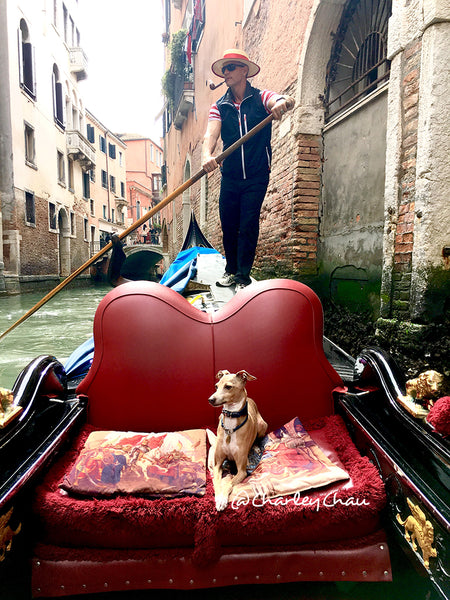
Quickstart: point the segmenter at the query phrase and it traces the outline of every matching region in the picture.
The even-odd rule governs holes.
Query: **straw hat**
[[[211,67],[214,74],[223,78],[222,68],[228,64],[241,64],[249,67],[248,73],[247,77],[252,77],[258,74],[261,68],[255,63],[249,60],[248,55],[243,51],[239,49],[227,49],[222,58],[214,62]]]

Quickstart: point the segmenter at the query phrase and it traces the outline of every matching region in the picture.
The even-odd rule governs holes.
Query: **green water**
[[[0,386],[11,388],[18,374],[31,361],[41,354],[51,354],[63,363],[77,347],[92,335],[93,320],[96,308],[103,297],[112,288],[107,285],[82,288],[64,289],[50,300],[35,313],[0,341]],[[24,314],[44,297],[45,293],[40,292],[0,298],[0,332],[4,332]]]

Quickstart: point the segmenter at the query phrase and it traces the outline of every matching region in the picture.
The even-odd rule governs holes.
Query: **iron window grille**
[[[327,70],[326,87],[324,100],[325,106],[325,122],[347,109],[372,92],[389,79],[390,71],[390,62],[387,58],[387,47],[388,21],[392,11],[392,0],[349,0],[344,9],[338,29],[334,37],[332,51]]]

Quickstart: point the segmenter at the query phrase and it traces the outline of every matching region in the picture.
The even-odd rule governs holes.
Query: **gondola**
[[[80,549],[69,550],[67,556],[82,557],[69,568],[70,580],[60,580],[56,564],[64,570],[70,561],[34,555],[34,548],[41,543],[42,524],[36,525],[36,490],[45,487],[48,474],[71,446],[90,415],[89,386],[106,361],[96,358],[93,339],[78,347],[64,365],[55,356],[38,356],[18,376],[11,393],[2,391],[2,424],[0,431],[0,597],[23,598],[46,596],[60,596],[105,591],[177,586],[182,589],[244,583],[264,583],[306,581],[390,581],[390,568],[386,542],[393,554],[395,547],[404,550],[413,567],[420,573],[429,598],[450,599],[450,444],[445,432],[434,426],[423,416],[412,416],[398,400],[406,396],[406,380],[391,357],[378,348],[366,348],[354,359],[326,337],[321,337],[320,347],[306,346],[306,353],[317,354],[317,361],[304,382],[310,390],[321,386],[325,371],[332,387],[333,406],[327,409],[341,418],[358,452],[368,459],[386,494],[386,504],[378,515],[382,528],[353,544],[336,539],[323,550],[318,543],[307,548],[295,545],[286,552],[277,545],[273,555],[269,536],[254,558],[243,544],[236,556],[225,552],[220,560],[230,567],[220,579],[207,577],[216,572],[210,563],[199,565],[185,557],[179,559],[180,548],[171,552],[169,542],[155,558],[142,557],[142,548],[120,561],[114,550],[100,549],[98,561],[89,562]],[[192,214],[190,225],[180,252],[159,283],[129,282],[118,286],[103,300],[97,320],[100,324],[111,307],[124,303],[162,307],[170,315],[185,315],[196,331],[209,331],[198,344],[220,345],[219,326],[230,329],[233,319],[238,322],[237,331],[244,347],[253,333],[260,336],[261,347],[248,347],[253,354],[265,353],[264,345],[272,334],[259,319],[260,309],[269,323],[287,322],[279,352],[284,352],[291,334],[287,307],[293,297],[302,296],[301,311],[318,311],[318,325],[303,331],[302,319],[298,319],[295,308],[291,309],[296,328],[302,330],[298,343],[321,330],[321,306],[313,292],[301,284],[287,280],[258,282],[236,295],[233,288],[220,288],[215,283],[224,271],[224,258],[206,239]],[[127,373],[128,352],[141,358],[126,338],[127,331],[119,330],[127,345],[122,354],[119,344],[111,377],[120,382],[121,360]],[[156,569],[154,581],[150,576],[137,582],[130,578],[140,572],[139,559],[149,570]],[[174,575],[163,582],[157,574],[174,569],[186,578],[177,583]],[[201,405],[185,412],[186,423],[195,423]],[[98,583],[98,562],[104,568],[112,582]],[[304,355],[295,365],[300,374],[311,357]],[[282,372],[293,358],[289,354],[275,367]],[[268,574],[250,575],[262,560]],[[247,312],[256,320],[250,324],[239,318]],[[374,573],[367,567],[359,568],[360,560],[367,560]],[[123,268],[128,280],[133,278],[133,269]],[[163,324],[174,329],[177,343],[178,329],[170,321]],[[119,582],[114,572],[128,573]],[[141,383],[134,380],[129,387],[139,389]],[[84,569],[86,580],[75,581]],[[238,571],[241,563],[246,565],[245,574]],[[324,565],[323,570],[316,570],[317,560]],[[374,548],[382,555],[372,558]],[[158,315],[152,314],[153,321],[158,323]],[[315,407],[306,410],[311,417]],[[45,562],[44,575],[39,574]]]
[[[449,479],[450,452],[448,440],[424,420],[412,417],[397,401],[398,395],[405,395],[405,380],[390,356],[376,348],[366,348],[355,360],[328,339],[323,337],[324,351],[329,362],[341,378],[343,384],[334,394],[336,412],[342,416],[358,449],[374,463],[384,483],[388,500],[383,516],[391,540],[406,550],[413,564],[429,579],[433,597],[449,598]],[[14,586],[9,575],[23,569],[33,536],[33,519],[30,509],[30,498],[36,485],[57,456],[61,453],[85,419],[87,408],[86,399],[76,394],[76,390],[91,366],[93,349],[91,342],[76,350],[64,367],[55,357],[39,356],[20,373],[13,388],[14,404],[18,415],[0,429],[0,457],[1,461],[0,498],[1,529],[0,568],[5,593],[10,593]],[[173,288],[201,311],[216,311],[234,297],[233,289],[218,288],[214,282],[223,271],[224,259],[199,233],[198,225],[193,217],[181,252],[160,283]]]

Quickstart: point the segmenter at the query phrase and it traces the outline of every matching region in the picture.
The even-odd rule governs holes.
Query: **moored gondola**
[[[328,339],[323,338],[324,359],[321,349],[305,346],[299,354],[298,372],[303,375],[308,353],[316,354],[331,378],[335,406],[329,410],[341,415],[358,450],[370,459],[381,478],[387,497],[386,507],[379,517],[388,534],[389,546],[403,546],[413,562],[430,582],[430,592],[440,598],[449,598],[449,473],[450,455],[448,439],[424,419],[412,417],[397,400],[406,393],[404,378],[390,357],[377,348],[367,348],[355,360]],[[58,580],[52,588],[51,582],[70,556],[81,552],[80,559],[63,578],[83,569],[88,556],[78,548],[59,560],[46,554],[45,537],[35,536],[35,488],[52,469],[55,461],[71,444],[88,419],[91,399],[86,383],[94,352],[93,346],[88,344],[76,352],[64,366],[55,357],[39,356],[18,377],[11,393],[18,414],[0,429],[0,508],[2,535],[0,554],[1,585],[9,594],[14,587],[10,575],[22,571],[33,554],[33,578],[49,587],[33,584],[33,595],[60,595],[100,591],[91,582],[102,570],[70,585]],[[317,303],[314,295],[300,284],[283,280],[254,285],[235,297],[233,289],[219,288],[214,284],[223,271],[224,259],[209,243],[199,245],[198,225],[194,216],[182,251],[159,284],[129,283],[118,287],[102,305],[97,321],[102,320],[117,302],[132,305],[139,297],[139,307],[172,306],[169,312],[175,319],[184,314],[189,317],[185,324],[199,329],[200,340],[203,336],[203,323],[212,329],[201,344],[207,344],[210,337],[229,348],[226,339],[220,342],[222,326],[227,325],[227,336],[235,334],[243,346],[254,334],[261,344],[247,349],[264,365],[264,356],[277,340],[278,321],[291,319],[293,332],[304,326],[293,315],[287,316],[291,295],[304,294],[308,302]],[[298,552],[292,560],[280,551],[278,539],[271,555],[266,545],[257,548],[265,560],[279,560],[280,581],[323,580],[388,580],[390,569],[385,554],[379,564],[380,572],[371,574],[366,566],[357,573],[347,562],[366,560],[371,546],[356,538],[349,546],[337,537],[334,544],[346,546],[344,554],[337,552],[329,564],[323,549],[313,545],[325,568],[314,571],[315,563],[308,558],[309,547],[300,550],[295,543],[288,552]],[[202,566],[186,558],[190,565],[179,587],[194,586],[200,576],[200,587],[219,585],[214,578],[208,579],[215,569],[210,564]],[[137,393],[140,383],[132,382],[129,361],[132,348],[123,347],[118,339],[123,365],[112,362],[130,378],[129,387]],[[173,550],[158,550],[169,570],[176,567],[180,549],[172,543]],[[290,325],[288,320],[283,334],[287,340],[279,345],[278,360],[290,360],[295,346],[288,352]],[[186,414],[186,423],[194,423],[205,401],[203,385],[198,385],[198,405]],[[171,586],[170,580],[153,582],[149,576],[146,581],[133,582],[135,589]],[[137,547],[134,551],[149,569],[161,559]],[[117,548],[109,550],[119,561],[125,578],[130,557]],[[132,580],[124,578],[121,583],[112,576],[109,589],[126,590]],[[100,548],[99,555],[105,574],[115,565],[105,556],[106,548]],[[315,390],[314,378],[322,377],[317,370],[310,370],[308,389]],[[293,559],[305,565],[305,574],[299,566],[294,576],[292,569]],[[238,574],[236,580],[223,579],[222,585],[249,580]],[[294,372],[288,388],[293,395],[296,390],[296,378]],[[221,559],[236,567],[231,555],[225,551]],[[224,353],[232,356],[243,351],[232,347]],[[277,580],[275,575],[262,579],[266,584]],[[380,548],[387,543],[384,538],[373,546]],[[194,350],[188,345],[184,349],[187,357]],[[244,561],[245,543],[238,553]],[[332,543],[325,548],[328,553],[335,551]],[[159,286],[173,289],[167,292],[159,292]],[[248,311],[251,319],[238,320]],[[253,558],[246,558],[251,573]],[[174,364],[169,376],[180,369]],[[63,551],[53,544],[53,553]],[[97,357],[96,372],[102,367]],[[283,371],[276,363],[271,369]],[[143,379],[150,375],[138,371]],[[219,347],[213,354],[225,352]],[[127,331],[120,330],[126,341]],[[187,374],[185,384],[191,385]],[[260,378],[272,378],[263,373]],[[134,332],[139,331],[138,320]]]

